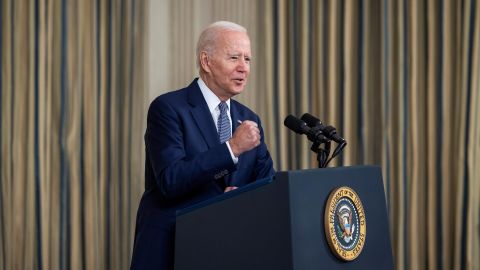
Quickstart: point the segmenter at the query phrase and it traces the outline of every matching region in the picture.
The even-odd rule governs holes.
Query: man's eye
[[[236,60],[238,60],[238,56],[232,56],[231,59]]]
[[[252,60],[250,58],[246,57],[245,60],[246,62],[250,62]]]

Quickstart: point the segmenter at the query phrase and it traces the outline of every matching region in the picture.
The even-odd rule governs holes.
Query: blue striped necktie
[[[231,133],[230,122],[227,111],[228,109],[228,105],[224,102],[222,101],[218,106],[220,113],[217,123],[219,139],[220,139],[220,143],[224,143],[225,142],[231,137]]]

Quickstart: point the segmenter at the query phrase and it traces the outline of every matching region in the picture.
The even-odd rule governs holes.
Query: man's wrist
[[[226,141],[226,145],[227,145],[229,151],[232,158],[232,160],[234,163],[235,164],[239,163],[238,162],[238,157],[237,157],[232,149],[230,142],[231,141]]]
[[[228,141],[231,151],[235,157],[237,157],[242,153],[239,153],[238,147],[233,138],[232,138],[229,140]]]

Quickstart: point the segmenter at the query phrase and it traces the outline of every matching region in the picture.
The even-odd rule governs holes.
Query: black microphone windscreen
[[[333,140],[338,143],[342,143],[346,141],[341,137],[337,133],[336,129],[332,126],[325,126],[323,130],[326,136],[332,139]]]
[[[327,125],[329,126],[325,126],[323,130],[326,135],[328,136],[332,136],[332,135],[337,133],[335,128],[333,126]]]
[[[306,113],[302,115],[301,119],[310,127],[322,126],[322,122],[316,117],[308,113]]]
[[[294,116],[290,115],[289,115],[285,118],[284,123],[284,125],[293,131],[299,134],[305,134],[305,130],[306,126],[305,122],[299,119]]]

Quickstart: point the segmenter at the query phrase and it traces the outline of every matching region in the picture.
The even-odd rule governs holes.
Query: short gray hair
[[[218,36],[221,32],[230,31],[242,32],[247,33],[246,28],[238,24],[232,22],[226,21],[218,21],[211,24],[203,30],[199,37],[197,44],[196,52],[197,60],[197,67],[199,68],[201,67],[200,62],[200,55],[202,51],[207,51],[207,53],[211,53],[214,49],[216,41],[218,38]]]

